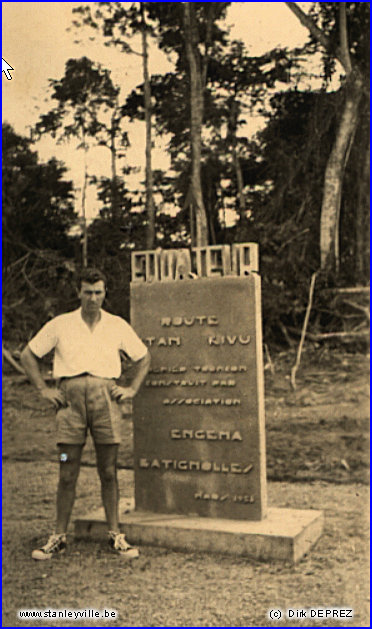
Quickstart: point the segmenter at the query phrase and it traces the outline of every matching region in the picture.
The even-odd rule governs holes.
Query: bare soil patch
[[[116,609],[120,617],[114,621],[95,623],[91,620],[59,621],[59,626],[251,626],[369,626],[368,505],[368,421],[369,411],[368,360],[363,356],[322,354],[309,356],[299,375],[297,391],[291,392],[289,385],[289,357],[283,356],[275,360],[275,374],[266,372],[266,401],[268,469],[269,482],[269,505],[283,507],[324,509],[326,529],[315,547],[298,565],[264,564],[239,558],[199,553],[185,554],[148,547],[143,547],[140,559],[132,564],[123,564],[119,557],[109,554],[104,544],[70,540],[68,553],[52,562],[33,562],[30,558],[31,549],[44,541],[54,523],[55,497],[58,471],[54,448],[54,412],[37,398],[30,386],[11,376],[5,376],[3,422],[3,626],[53,626],[52,621],[28,622],[17,618],[17,610],[27,608]],[[85,452],[73,518],[87,514],[100,505],[99,481],[93,468],[94,453],[90,445]],[[307,608],[311,607],[345,607],[354,609],[354,619],[270,621],[267,616],[268,609]],[[131,425],[128,416],[123,423],[125,441],[121,453],[120,485],[122,496],[131,497],[133,490],[133,476],[129,468],[132,456]]]

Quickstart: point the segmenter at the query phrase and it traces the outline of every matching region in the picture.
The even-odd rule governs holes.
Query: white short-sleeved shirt
[[[146,355],[147,349],[130,325],[122,318],[111,314],[101,309],[101,318],[92,332],[81,317],[81,307],[77,310],[58,316],[46,323],[29,343],[31,351],[40,358],[53,349],[55,350],[54,356],[53,373],[54,378],[71,377],[84,373],[105,378],[118,378],[121,374],[120,350],[124,351],[133,361],[138,361]]]

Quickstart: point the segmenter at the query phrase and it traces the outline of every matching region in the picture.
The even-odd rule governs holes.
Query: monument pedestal
[[[174,514],[163,514],[141,511],[126,512],[120,511],[120,527],[131,543],[139,546],[148,545],[162,547],[178,551],[219,553],[250,558],[261,561],[277,561],[295,563],[303,557],[320,537],[323,526],[323,512],[314,510],[302,510],[278,508],[269,508],[267,517],[260,521],[235,520],[218,518],[193,517]],[[107,527],[102,507],[88,516],[75,520],[75,538],[106,539]]]
[[[135,511],[129,513],[122,501],[120,523],[130,542],[141,546],[146,544],[184,551],[217,552],[265,561],[296,562],[309,550],[321,534],[324,517],[320,511],[267,508],[262,337],[261,291],[258,270],[258,247],[253,242],[233,245],[231,257],[229,246],[198,247],[188,250],[136,252],[132,254],[131,324],[148,347],[151,355],[151,366],[133,406],[134,442]],[[76,522],[76,536],[99,538],[105,535],[106,527],[102,510]]]

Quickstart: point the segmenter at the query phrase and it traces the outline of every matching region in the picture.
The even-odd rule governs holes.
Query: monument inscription
[[[144,267],[151,274],[142,281],[140,260],[136,259],[131,287],[131,323],[151,351],[152,365],[140,394],[134,404],[135,501],[137,510],[235,519],[260,520],[266,516],[266,491],[260,279],[256,272],[245,273],[250,260],[239,249],[235,250],[237,262],[229,268],[229,248],[221,247],[220,262],[218,256],[218,247],[214,247],[212,263],[205,253],[204,267],[212,276],[191,278],[192,259],[188,265],[186,253],[182,250],[181,265],[174,254],[156,258],[156,252],[148,252]],[[187,268],[188,277],[169,279],[172,272],[166,259],[172,263],[174,269]],[[199,248],[195,259],[200,268],[204,252]],[[243,276],[233,275],[239,263],[244,271]]]
[[[297,562],[319,538],[323,525],[323,512],[312,510],[266,508],[263,377],[260,293],[260,279],[258,275],[258,247],[254,242],[227,246],[216,246],[177,250],[136,252],[132,254],[131,323],[150,349],[153,363],[139,395],[134,400],[134,441],[135,511],[130,514],[126,503],[120,522],[132,544],[150,544],[177,550],[219,552],[269,561],[275,560]],[[105,519],[92,514],[91,518],[77,520],[74,533],[80,537],[107,535]]]

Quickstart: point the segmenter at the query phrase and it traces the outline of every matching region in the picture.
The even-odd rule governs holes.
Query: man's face
[[[80,291],[79,291],[78,295],[80,299],[83,313],[89,314],[93,314],[98,312],[102,305],[106,294],[104,281],[100,280],[92,284],[86,282],[82,282]]]

